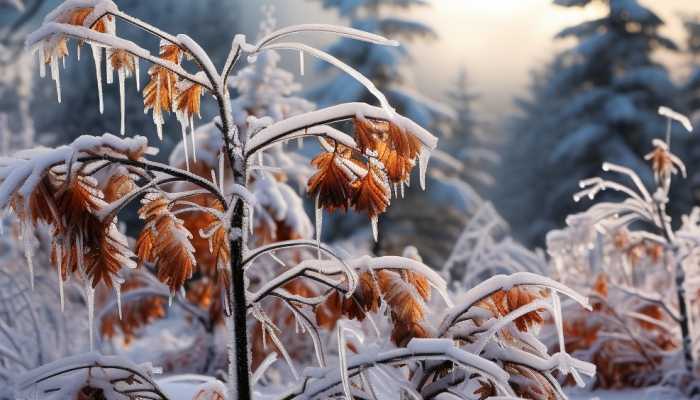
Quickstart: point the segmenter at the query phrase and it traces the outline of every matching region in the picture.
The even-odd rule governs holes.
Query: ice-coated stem
[[[682,262],[677,256],[678,250],[674,236],[669,225],[670,218],[666,211],[665,203],[660,202],[656,202],[656,207],[659,217],[660,225],[659,227],[663,234],[668,244],[672,246],[673,252],[672,259],[675,265],[676,287],[676,292],[678,304],[679,323],[681,331],[683,358],[684,358],[686,372],[692,374],[694,366],[694,362],[692,352],[692,337],[690,331],[690,316],[687,305],[685,293],[685,273]],[[661,189],[663,182],[657,182],[657,184]],[[668,185],[662,190],[668,191]]]
[[[694,366],[694,362],[692,354],[692,338],[690,332],[690,317],[687,306],[685,295],[685,272],[682,263],[676,260],[676,289],[679,312],[681,318],[679,322],[681,330],[683,351],[685,366],[685,368],[688,373],[692,373]]]
[[[231,240],[231,259],[230,263],[231,283],[229,290],[229,304],[231,304],[231,316],[233,341],[229,344],[232,355],[229,365],[230,375],[234,376],[236,381],[229,383],[235,385],[235,390],[231,390],[232,395],[236,394],[235,400],[250,400],[249,370],[247,326],[247,306],[243,262],[243,241],[242,236],[238,236],[235,240]],[[244,213],[244,202],[240,199],[236,204],[232,219],[232,229],[243,231]]]

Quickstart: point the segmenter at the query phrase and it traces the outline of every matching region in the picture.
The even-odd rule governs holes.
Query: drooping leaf
[[[370,218],[374,218],[385,211],[390,203],[390,189],[386,177],[382,171],[375,167],[371,167],[365,176],[353,182],[354,195],[352,199],[352,205],[356,211],[366,212]]]
[[[329,211],[333,211],[337,209],[347,210],[353,191],[351,183],[354,177],[350,171],[337,160],[338,154],[330,152],[326,152],[320,154],[313,159],[312,164],[319,170],[309,179],[308,186],[308,192],[313,196],[318,196],[319,201],[319,205]]]
[[[143,229],[137,240],[137,252],[140,264],[151,261],[157,269],[157,276],[160,281],[169,286],[172,292],[176,292],[193,274],[196,263],[194,255],[195,250],[190,241],[192,235],[184,226],[183,221],[176,217],[169,208],[170,202],[161,194],[151,193],[144,198],[142,207],[139,211],[139,217],[145,221]]]

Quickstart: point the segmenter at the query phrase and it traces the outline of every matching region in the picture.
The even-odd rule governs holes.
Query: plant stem
[[[689,321],[690,316],[686,306],[687,305],[685,295],[685,274],[682,263],[680,261],[676,261],[676,289],[680,318],[679,322],[681,329],[682,343],[686,372],[692,373],[694,365],[692,354],[692,339],[690,334]]]
[[[682,261],[678,257],[678,248],[675,243],[674,236],[668,223],[665,205],[657,202],[657,210],[661,225],[661,229],[667,241],[672,248],[673,260],[675,264],[676,283],[676,290],[679,314],[679,323],[681,330],[682,349],[685,363],[685,368],[687,373],[692,373],[694,365],[692,354],[692,341],[689,324],[690,320],[685,295],[685,272],[683,268]],[[669,189],[666,185],[664,188],[667,194]]]
[[[230,267],[231,271],[231,281],[229,293],[233,325],[232,329],[235,360],[236,365],[228,368],[235,368],[236,388],[237,400],[247,400],[251,398],[250,393],[248,347],[247,326],[247,305],[245,293],[245,287],[243,263],[243,240],[242,236],[230,241],[231,255]],[[243,201],[239,199],[235,206],[232,223],[232,230],[242,232],[244,219]]]

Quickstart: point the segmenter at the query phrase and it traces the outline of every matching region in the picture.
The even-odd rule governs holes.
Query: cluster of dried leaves
[[[177,112],[182,118],[189,119],[200,112],[200,100],[204,89],[201,85],[187,81],[175,73],[161,66],[155,65],[147,70],[150,80],[143,90],[144,111],[152,110],[154,120],[159,128],[163,123],[163,112]],[[104,34],[115,34],[116,29],[114,18],[109,14],[92,21],[94,7],[77,7],[57,17],[56,22],[85,27]],[[137,57],[122,49],[113,49],[107,48],[107,58],[111,68],[115,71],[121,71],[128,77],[134,74],[136,69]],[[69,53],[67,36],[60,35],[44,44],[43,49],[44,63],[48,65],[66,57]],[[187,60],[190,56],[181,48],[174,44],[163,41],[160,46],[160,58],[176,66],[180,66],[184,55]],[[78,41],[78,46],[82,46],[83,41]]]
[[[201,97],[203,93],[203,87],[195,83],[186,81],[175,73],[159,65],[154,65],[149,68],[148,73],[150,79],[143,91],[144,111],[151,109],[157,125],[163,125],[163,112],[176,112],[187,119],[200,112],[201,102]],[[188,54],[178,46],[164,41],[160,46],[160,58],[175,65],[181,65],[184,56],[188,59]]]
[[[381,305],[385,303],[389,311],[393,325],[391,337],[392,341],[399,346],[405,346],[413,337],[424,338],[431,336],[428,327],[423,324],[427,309],[424,301],[430,300],[431,290],[426,277],[408,270],[382,270],[363,272],[360,277],[357,289],[350,298],[337,291],[332,292],[327,298],[325,302],[316,308],[316,318],[318,325],[327,329],[332,329],[340,318],[345,317],[361,321],[365,319],[367,313],[379,311]]]
[[[613,244],[616,250],[625,255],[630,264],[634,267],[641,265],[644,260],[649,261],[651,265],[658,265],[664,255],[664,247],[659,243],[648,240],[631,241],[629,233],[626,229],[619,229],[613,236]]]
[[[570,315],[564,323],[567,351],[574,353],[579,352],[587,353],[589,359],[597,366],[596,387],[619,389],[629,387],[640,387],[652,384],[661,377],[662,353],[678,349],[679,343],[673,334],[666,329],[668,317],[658,305],[639,302],[633,314],[621,315],[616,311],[616,307],[609,303],[609,289],[608,277],[604,272],[596,277],[590,297],[593,308],[592,313]]]
[[[517,286],[507,290],[498,290],[486,299],[482,301],[477,305],[488,310],[494,315],[502,317],[507,315],[519,308],[525,306],[535,300],[546,297],[548,293],[536,293],[526,288]],[[518,330],[522,332],[527,332],[530,327],[543,324],[544,320],[541,314],[542,310],[536,310],[528,313],[515,319],[514,322]]]
[[[51,262],[61,270],[62,279],[67,280],[70,274],[79,273],[81,278],[90,280],[94,288],[101,282],[110,287],[114,286],[117,273],[125,266],[133,266],[133,254],[129,248],[126,238],[117,228],[117,218],[113,215],[103,216],[99,214],[109,203],[118,199],[133,188],[133,181],[125,169],[115,169],[111,175],[103,173],[99,179],[84,166],[76,166],[70,171],[63,165],[48,168],[42,179],[27,199],[17,193],[12,197],[11,207],[23,222],[25,227],[23,235],[32,235],[28,226],[43,223],[49,225],[52,233]]]
[[[366,212],[370,218],[374,219],[390,205],[391,189],[390,185],[401,186],[409,184],[411,171],[415,165],[421,149],[421,143],[415,136],[401,127],[391,122],[355,117],[354,122],[356,140],[359,152],[337,143],[333,144],[333,150],[321,153],[313,159],[312,163],[317,169],[317,173],[308,180],[308,192],[313,196],[317,196],[319,206],[329,211],[341,210],[346,211],[351,207],[360,212]]]

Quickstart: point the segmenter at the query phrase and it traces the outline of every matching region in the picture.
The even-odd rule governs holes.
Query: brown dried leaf
[[[406,182],[414,165],[414,161],[407,157],[400,154],[397,150],[393,149],[385,142],[377,142],[376,146],[377,156],[384,166],[389,180],[394,183]]]
[[[135,71],[135,58],[130,54],[126,51],[122,49],[112,49],[110,56],[110,61],[112,68],[116,71],[122,70],[132,75]]]
[[[351,183],[353,178],[345,167],[341,166],[336,153],[324,152],[315,157],[312,161],[312,165],[316,166],[318,170],[308,181],[308,192],[313,196],[318,196],[319,200],[319,206],[331,212],[337,209],[347,210],[349,202],[352,196],[353,190]]]
[[[597,275],[597,276],[593,286],[593,291],[598,294],[603,298],[607,298],[608,294],[608,278],[606,273],[602,272]]]
[[[431,294],[431,290],[429,282],[427,278],[423,275],[419,273],[408,270],[402,270],[401,273],[402,278],[416,289],[419,295],[427,302],[430,298]]]
[[[352,183],[354,194],[352,198],[352,204],[356,211],[361,212],[366,212],[371,219],[376,217],[380,214],[384,212],[389,205],[390,201],[390,191],[384,173],[376,168],[370,167],[366,175]]]
[[[537,294],[535,294],[522,287],[514,287],[506,291],[500,290],[491,295],[487,300],[481,302],[481,306],[485,307],[500,316],[504,316],[517,309],[530,303],[541,297]],[[535,310],[515,319],[515,323],[518,330],[525,332],[530,327],[536,324],[541,324],[544,320],[540,314],[541,310]]]
[[[85,7],[83,8],[77,8],[71,11],[67,16],[63,22],[69,24],[79,26],[85,26],[86,20],[89,15],[93,12],[94,8],[92,7]],[[107,21],[111,21],[112,17],[110,16],[105,16],[94,22],[92,26],[92,30],[103,33],[107,33]]]
[[[161,194],[149,194],[144,198],[142,207],[139,211],[139,217],[145,221],[145,226],[137,240],[137,252],[140,264],[147,262],[152,262],[156,265],[158,279],[169,286],[171,291],[175,292],[192,276],[196,263],[194,255],[194,248],[190,241],[193,235],[183,226],[183,221],[176,217],[169,209],[169,201]]]
[[[392,148],[396,150],[398,154],[409,159],[414,160],[420,151],[421,145],[420,141],[414,136],[401,127],[393,123],[388,123],[388,138]]]
[[[162,115],[163,111],[167,112],[172,111],[174,100],[177,96],[176,89],[176,84],[178,80],[178,75],[158,65],[153,65],[148,71],[150,78],[148,83],[143,90],[144,106],[145,111],[152,109],[155,116]],[[179,65],[182,57],[182,52],[180,48],[172,44],[161,44],[159,58],[173,63]]]
[[[412,322],[420,322],[424,317],[425,309],[420,297],[415,295],[408,283],[404,281],[398,273],[386,270],[377,271],[377,279],[383,295],[384,299],[391,308],[394,321],[400,321],[405,323]]]
[[[203,87],[197,84],[192,84],[187,88],[176,94],[175,102],[176,104],[176,110],[188,118],[189,118],[196,114],[199,116],[201,104],[200,102],[203,91]]]
[[[376,144],[378,140],[377,135],[380,132],[375,124],[372,120],[359,117],[354,118],[355,136],[360,152],[364,154],[367,149],[376,150]]]
[[[104,187],[103,186],[104,199],[107,203],[111,203],[120,199],[135,189],[136,185],[129,175],[125,174],[116,174],[111,176]]]

